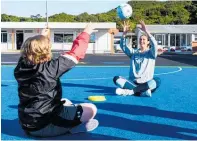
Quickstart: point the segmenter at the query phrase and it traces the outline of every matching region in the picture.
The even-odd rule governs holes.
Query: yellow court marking
[[[90,96],[87,98],[91,101],[106,101],[106,100],[105,96]]]

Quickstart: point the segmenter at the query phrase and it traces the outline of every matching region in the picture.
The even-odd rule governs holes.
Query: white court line
[[[100,80],[107,79],[111,79],[114,77],[106,77],[104,78],[94,78],[86,79],[88,78],[80,79],[61,79],[61,81],[65,81],[69,80],[70,81],[83,80]],[[157,76],[160,75],[164,75],[176,73],[182,71],[182,68],[181,67],[177,67],[180,69],[175,71],[163,73],[155,74],[153,74]],[[128,77],[127,75],[126,77]]]
[[[82,81],[95,80],[100,80],[111,79],[114,77],[105,77],[101,78],[94,78],[86,79],[88,78],[76,79],[61,79],[61,81],[77,81],[84,80]],[[178,66],[179,70],[168,72],[165,73],[153,74],[157,76],[160,75],[164,75],[177,73],[183,70],[181,69],[183,68],[179,67]],[[3,82],[16,82],[16,80],[0,80]],[[125,76],[123,77],[127,77],[129,76]]]
[[[153,74],[157,76],[160,75],[164,75],[176,73],[182,71],[182,69],[183,68],[179,67],[178,66],[179,70],[170,72],[163,73],[155,74]]]
[[[0,62],[3,64],[17,64],[19,62]]]

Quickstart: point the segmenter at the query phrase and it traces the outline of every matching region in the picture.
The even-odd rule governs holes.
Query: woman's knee
[[[161,79],[157,77],[156,77],[153,79],[156,83],[156,88],[158,88],[161,84]]]
[[[156,81],[155,80],[151,80],[147,82],[149,89],[153,90],[154,89],[157,87]]]
[[[117,84],[117,81],[120,77],[119,76],[115,76],[113,79],[114,84],[118,85]]]
[[[113,79],[114,82],[116,86],[121,87],[119,88],[123,88],[125,84],[127,81],[126,79],[120,76],[115,76]]]
[[[90,119],[94,118],[97,112],[97,109],[95,105],[91,103],[83,103],[79,105],[83,106],[82,107],[83,111],[81,119],[82,122],[88,121]]]

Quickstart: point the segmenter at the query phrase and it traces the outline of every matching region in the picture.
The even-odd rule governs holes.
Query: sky
[[[47,4],[48,10],[48,16],[49,16],[63,12],[68,14],[77,15],[81,13],[86,12],[90,14],[94,14],[99,13],[106,12],[114,8],[123,3],[125,3],[130,0],[48,0]],[[32,15],[40,14],[41,16],[45,17],[46,9],[46,1],[44,0],[33,0],[35,1],[29,0],[1,0],[1,14],[5,14],[18,16],[23,17],[29,17]]]

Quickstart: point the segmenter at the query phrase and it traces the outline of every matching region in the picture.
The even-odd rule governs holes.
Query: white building
[[[153,34],[156,39],[158,43],[161,47],[180,47],[187,47],[191,46],[193,41],[197,41],[197,25],[148,25],[147,27],[152,34]]]
[[[147,25],[148,30],[154,35],[160,47],[171,47],[176,48],[187,47],[191,47],[191,42],[197,42],[197,25]],[[44,27],[46,27],[46,23],[36,22],[1,22],[1,51],[14,50],[20,50],[22,43],[29,37],[39,34]],[[113,39],[113,35],[109,32],[109,29],[116,29],[116,23],[94,23],[95,27],[98,32],[92,34],[87,53],[113,53],[115,47],[115,50],[120,49],[118,41],[122,35],[121,33],[115,35],[115,39]],[[51,34],[52,50],[70,50],[72,45],[73,41],[76,37],[85,27],[88,23],[65,23],[56,22],[52,23],[48,23],[51,30]],[[127,34],[131,37],[130,42],[131,47],[136,47],[136,37],[134,33]],[[114,46],[114,40],[116,44]]]
[[[1,49],[2,51],[11,50],[20,50],[22,43],[29,37],[39,34],[44,27],[46,27],[46,23],[36,22],[2,22],[1,25]],[[80,32],[84,29],[87,24],[88,23],[67,23],[53,22],[55,23],[50,23],[48,24],[50,29],[51,29],[51,34],[52,50],[70,50],[72,46],[73,41]],[[111,29],[116,28],[116,23],[93,23],[97,31],[91,35],[91,37],[87,53],[100,53],[111,52],[113,45],[112,41],[113,35],[112,35],[108,32],[110,28]]]
[[[191,48],[192,44],[192,42],[197,42],[197,25],[147,25],[147,28],[150,32],[155,38],[157,40],[158,44],[161,48],[165,48],[165,47],[169,48],[173,48],[180,49],[184,47],[189,48]],[[130,36],[131,42],[133,47],[136,47],[136,35],[133,33],[128,33],[128,36]],[[119,40],[121,38],[122,34],[123,33],[120,33],[115,35],[115,41]]]

